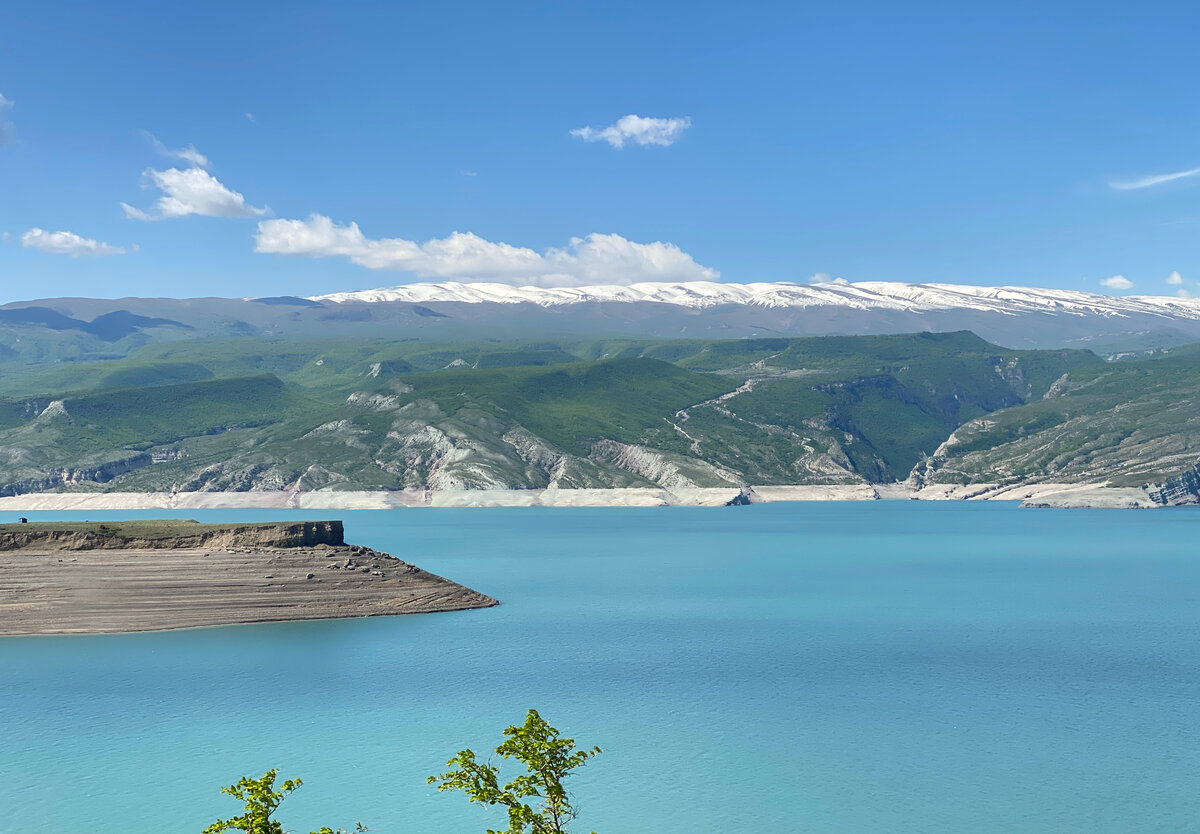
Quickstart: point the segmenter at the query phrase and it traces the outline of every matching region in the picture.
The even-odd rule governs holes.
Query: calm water
[[[997,504],[877,502],[708,509],[547,509],[370,511],[343,513],[349,540],[387,551],[503,599],[495,610],[396,618],[254,626],[126,636],[0,639],[0,832],[185,834],[239,810],[217,788],[271,767],[306,780],[279,817],[296,831],[363,820],[377,834],[468,834],[502,820],[423,783],[459,748],[487,749],[531,706],[579,740],[607,750],[573,779],[582,831],[670,834],[717,832],[1195,831],[1200,819],[1200,511],[1032,511]],[[298,514],[271,512],[191,512],[202,521],[264,520]]]

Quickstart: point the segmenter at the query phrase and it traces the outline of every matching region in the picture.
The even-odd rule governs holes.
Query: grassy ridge
[[[464,370],[406,377],[405,385],[413,389],[404,395],[408,400],[429,399],[449,414],[469,405],[510,419],[554,445],[577,454],[586,454],[591,441],[606,437],[627,442],[639,442],[647,429],[656,427],[677,410],[727,392],[737,385],[726,378],[694,373],[653,359],[616,359],[539,368],[508,368],[492,370]]]
[[[137,461],[134,468],[147,465],[146,451],[161,457],[175,457],[187,452],[183,445],[223,435],[240,438],[250,427],[268,427],[289,420],[315,420],[323,406],[285,388],[281,381],[271,375],[144,388],[127,388],[58,394],[33,400],[4,403],[0,409],[7,426],[0,426],[0,488],[27,482],[42,485],[57,472],[84,472],[84,478],[107,478],[130,468],[119,461]],[[228,460],[238,453],[226,443],[220,443],[220,460]],[[21,414],[20,422],[12,420],[13,413]],[[74,480],[80,475],[62,476]]]
[[[235,525],[203,523],[188,519],[144,519],[104,522],[83,521],[79,522],[69,522],[55,521],[0,524],[0,533],[61,533],[102,535],[123,539],[144,539],[148,540],[195,536],[206,532],[213,533],[238,528],[251,528],[270,529],[277,527],[277,523],[242,524]]]
[[[247,426],[261,425],[279,421],[282,414],[302,408],[302,402],[273,375],[262,376],[158,386],[148,389],[124,388],[66,396],[61,402],[69,420],[63,435],[77,438],[81,442],[104,443],[136,450],[184,438]]]

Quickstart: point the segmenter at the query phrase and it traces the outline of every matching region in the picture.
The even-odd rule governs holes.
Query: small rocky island
[[[0,525],[0,636],[47,634],[85,634],[146,631],[261,622],[442,612],[495,606],[498,601],[381,552],[345,543],[341,521],[323,521],[214,525],[181,519],[67,523],[25,523]]]

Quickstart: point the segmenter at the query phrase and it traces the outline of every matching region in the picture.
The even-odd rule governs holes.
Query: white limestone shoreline
[[[0,498],[0,512],[102,510],[283,509],[342,510],[430,507],[606,507],[721,506],[733,503],[765,503],[785,501],[851,501],[893,499],[932,500],[989,500],[1016,501],[1030,507],[1151,508],[1157,506],[1142,488],[1118,488],[1092,484],[1039,483],[1016,486],[992,484],[936,485],[917,489],[903,484],[819,486],[807,485],[769,485],[744,488],[666,488],[397,491],[324,491],[308,492],[286,491],[139,493],[122,492],[94,493],[33,493]]]

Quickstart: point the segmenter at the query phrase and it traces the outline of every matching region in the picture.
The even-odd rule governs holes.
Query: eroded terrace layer
[[[0,636],[148,631],[259,622],[426,613],[496,606],[497,600],[373,549],[345,544],[341,521],[292,522],[268,524],[204,525],[190,520],[0,524]]]

